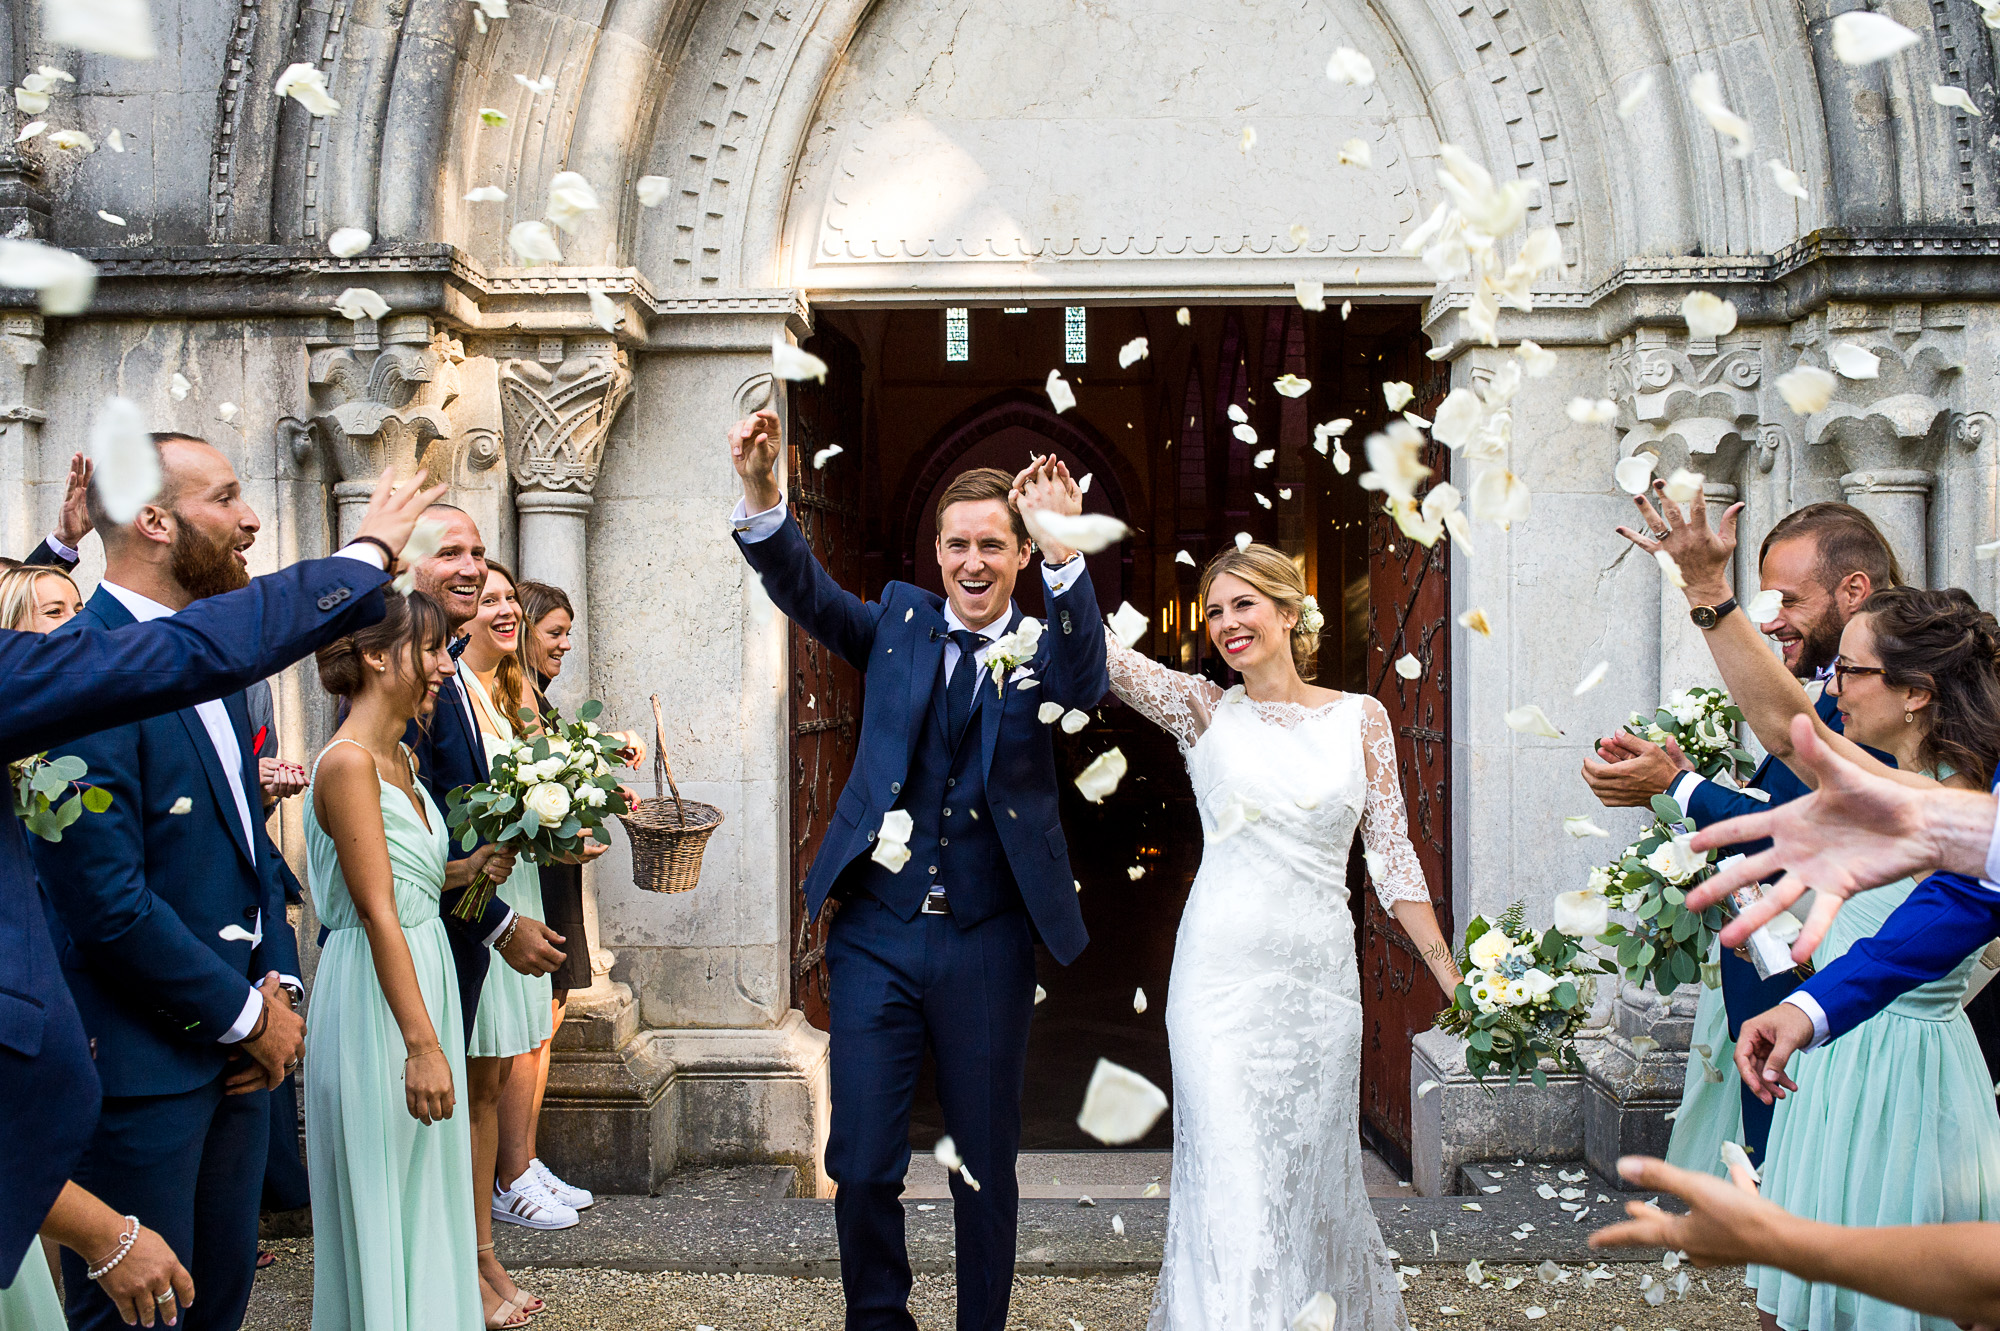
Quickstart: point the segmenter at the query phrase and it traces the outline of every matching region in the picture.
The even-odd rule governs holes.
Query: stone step
[[[1453,1192],[1463,1198],[1478,1199],[1488,1196],[1540,1200],[1550,1209],[1561,1211],[1560,1203],[1567,1200],[1595,1210],[1635,1195],[1621,1183],[1596,1173],[1583,1161],[1527,1161],[1502,1159],[1470,1162],[1460,1166],[1453,1180]],[[1558,1195],[1554,1198],[1543,1198],[1539,1190],[1546,1186]],[[1581,1191],[1581,1197],[1566,1198],[1562,1194],[1567,1191]],[[1600,1195],[1611,1200],[1598,1202]]]

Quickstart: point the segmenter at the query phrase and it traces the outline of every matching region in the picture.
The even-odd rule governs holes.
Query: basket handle
[[[665,752],[664,722],[659,696],[653,693],[651,703],[656,722],[656,746],[654,752],[656,791],[660,784],[665,784],[671,792],[676,805],[677,816],[682,827],[687,825],[684,807]]]

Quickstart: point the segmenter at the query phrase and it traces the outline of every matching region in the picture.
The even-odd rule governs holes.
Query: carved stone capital
[[[1756,443],[1760,418],[1758,394],[1764,380],[1764,351],[1761,339],[1743,335],[1714,339],[1684,337],[1664,328],[1642,327],[1621,341],[1609,360],[1610,391],[1620,407],[1620,423],[1626,431],[1623,453],[1653,452],[1663,473],[1684,466],[1716,478],[1734,476],[1745,453]]]
[[[611,426],[630,392],[632,378],[627,353],[608,337],[542,338],[539,356],[503,360],[499,377],[509,462],[518,485],[548,491],[571,490],[587,494],[593,489]]]
[[[1965,308],[1957,304],[1924,305],[1913,301],[1882,306],[1835,301],[1794,327],[1790,341],[1798,351],[1797,363],[1827,369],[1835,375],[1833,399],[1805,422],[1804,444],[1832,449],[1840,467],[1851,473],[1884,473],[1932,466],[1948,439],[1976,447],[1983,425],[1962,426],[1950,403],[1963,376]],[[1842,371],[1843,361],[1863,361],[1856,350],[1874,358],[1873,373],[1856,378]]]
[[[421,330],[399,330],[393,339],[320,346],[311,350],[307,378],[312,392],[311,443],[322,451],[337,480],[347,482],[373,481],[386,466],[407,473],[424,464],[430,444],[454,436],[448,409],[460,393],[456,365],[464,356],[459,342],[441,333],[430,337],[427,320]],[[311,451],[306,439],[293,439],[295,456]],[[447,466],[433,469],[437,479],[449,477]],[[410,338],[411,331],[425,333],[424,341]]]

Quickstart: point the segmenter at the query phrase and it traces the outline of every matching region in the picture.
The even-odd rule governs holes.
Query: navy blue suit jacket
[[[287,921],[279,855],[265,828],[248,712],[240,689],[222,698],[239,743],[238,777],[251,810],[249,837],[204,720],[191,708],[105,730],[50,750],[85,760],[90,781],[111,793],[113,805],[56,843],[34,840],[32,850],[50,915],[50,936],[94,1047],[103,1092],[115,1096],[173,1096],[205,1085],[221,1074],[233,1048],[218,1042],[243,1013],[249,986],[269,970],[298,975],[296,940]],[[100,585],[80,615],[57,632],[124,629],[135,622],[126,607]],[[188,812],[172,811],[185,798]]]
[[[807,906],[815,917],[844,868],[872,850],[871,837],[895,803],[910,767],[940,674],[945,640],[944,598],[908,583],[890,582],[880,602],[868,602],[842,588],[818,563],[794,518],[789,513],[777,532],[761,542],[737,541],[774,603],[793,621],[865,675],[864,714],[853,769],[807,878]],[[1067,965],[1087,943],[1059,817],[1059,790],[1050,728],[1037,721],[1037,709],[1047,701],[1082,710],[1094,706],[1109,691],[1104,632],[1087,570],[1061,596],[1050,598],[1047,624],[1029,668],[1041,684],[1028,692],[1009,684],[1001,697],[984,697],[978,709],[987,797],[1012,873],[1036,929],[1056,960]]]
[[[353,559],[312,560],[254,580],[249,588],[199,603],[171,618],[109,632],[92,628],[55,637],[0,630],[0,761],[14,761],[98,730],[156,716],[227,694],[286,667],[324,643],[380,619],[385,574]],[[6,1142],[10,1185],[0,1191],[0,1271],[12,1275],[96,1128],[99,1088],[82,1028],[48,934],[25,832],[9,813],[0,816],[0,1142]],[[97,816],[88,814],[68,832],[87,837]]]
[[[413,719],[406,728],[404,740],[418,761],[418,773],[440,812],[449,810],[448,794],[457,787],[484,782],[491,775],[483,739],[472,726],[459,680],[454,676],[443,681],[428,724]],[[447,891],[441,896],[441,911],[448,931],[479,946],[499,928],[509,909],[495,893],[478,921],[460,921],[452,912],[466,888]],[[463,856],[456,833],[450,846],[454,856]]]

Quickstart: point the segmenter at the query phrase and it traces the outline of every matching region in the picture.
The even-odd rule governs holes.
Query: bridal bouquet
[[[1438,1016],[1437,1027],[1467,1040],[1467,1068],[1482,1082],[1488,1074],[1505,1074],[1511,1084],[1524,1075],[1544,1086],[1543,1057],[1580,1072],[1572,1041],[1575,1032],[1588,1015],[1602,965],[1584,949],[1581,941],[1553,927],[1539,934],[1525,925],[1523,904],[1516,902],[1496,920],[1476,915],[1468,926],[1459,964],[1465,979],[1457,986],[1451,1006]]]
[[[1722,688],[1698,687],[1674,691],[1651,716],[1635,711],[1623,729],[1628,733],[1660,745],[1674,740],[1701,776],[1736,790],[1754,772],[1755,761],[1738,743],[1735,728],[1745,721],[1742,714]]]
[[[109,790],[82,782],[89,769],[85,760],[70,754],[51,761],[44,752],[16,761],[8,766],[15,815],[30,832],[48,842],[60,842],[64,831],[86,811],[103,814],[113,803]]]
[[[533,862],[550,863],[579,855],[588,833],[599,832],[621,798],[612,760],[622,752],[627,741],[617,734],[601,731],[594,723],[603,705],[594,699],[579,707],[576,721],[555,725],[534,738],[516,738],[492,760],[488,781],[451,790],[446,824],[459,833],[461,848],[468,853],[481,839],[510,848]],[[460,919],[475,920],[489,904],[496,884],[483,874],[476,877],[453,911]],[[522,709],[523,721],[537,720],[532,711]]]

